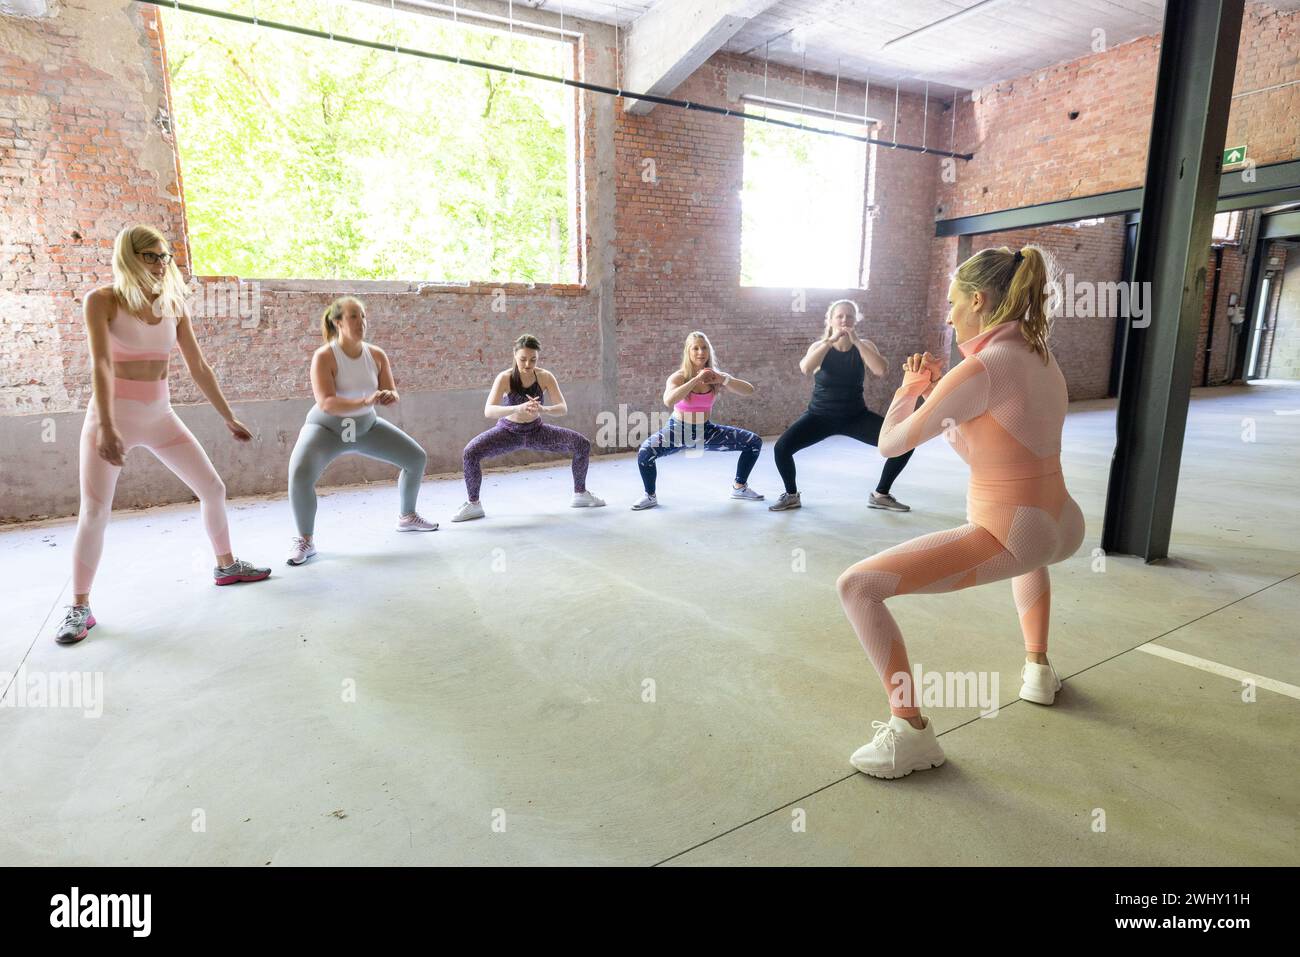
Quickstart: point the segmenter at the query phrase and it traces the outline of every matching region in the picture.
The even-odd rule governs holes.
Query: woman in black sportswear
[[[879,377],[887,371],[885,359],[873,343],[857,335],[856,328],[861,318],[856,303],[850,300],[837,300],[828,308],[823,336],[810,346],[800,365],[802,374],[815,376],[813,394],[807,411],[786,430],[775,445],[774,458],[786,490],[768,510],[777,511],[801,507],[800,496],[796,486],[795,453],[835,435],[844,435],[873,446],[877,445],[883,418],[866,408],[863,393],[866,368]],[[913,453],[910,449],[906,454],[886,460],[876,490],[869,496],[868,507],[908,512],[909,507],[897,501],[890,493],[892,484]]]

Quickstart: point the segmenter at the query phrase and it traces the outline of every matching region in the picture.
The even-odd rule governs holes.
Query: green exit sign
[[[1223,156],[1222,165],[1227,166],[1239,164],[1245,161],[1247,150],[1247,145],[1224,149]]]

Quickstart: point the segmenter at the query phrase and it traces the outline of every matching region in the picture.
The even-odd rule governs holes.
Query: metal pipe
[[[706,104],[646,93],[636,93],[592,83],[455,56],[335,34],[289,24],[211,9],[175,0],[135,0],[140,3],[213,17],[222,20],[284,31],[302,36],[334,41],[372,49],[525,77],[625,99],[640,100],[671,107],[766,123],[812,133],[921,153],[970,160],[974,154],[953,152],[894,142],[832,130],[812,128],[796,123]]]

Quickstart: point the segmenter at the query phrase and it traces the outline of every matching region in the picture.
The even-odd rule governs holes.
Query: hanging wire
[[[805,100],[806,90],[806,43],[802,54],[801,73],[800,127],[804,127]]]
[[[766,121],[768,114],[767,98],[768,86],[768,70],[770,54],[770,41],[766,41],[764,45],[765,52],[764,65],[764,76],[763,81],[764,101],[763,117]]]
[[[836,70],[834,94],[833,111],[836,120],[838,121],[838,94],[840,82],[840,72],[842,64],[841,60],[837,59],[837,66]]]
[[[926,152],[926,139],[928,131],[928,93],[929,81],[927,80],[925,84],[925,95],[923,117],[923,127],[922,152]]]
[[[897,131],[899,104],[899,81],[896,79],[896,95],[894,121],[891,130],[891,141],[892,139],[891,149],[896,148],[898,139]]]
[[[626,91],[599,84],[460,56],[401,46],[335,33],[334,40],[339,43],[395,53],[438,62],[453,63],[492,72],[509,73],[601,94],[727,117],[732,117],[796,129],[804,129],[819,134],[922,153],[922,147],[829,129],[811,128],[792,122],[739,110],[644,92]],[[161,7],[171,6],[178,10],[236,23],[253,24],[253,19],[246,15],[209,8],[178,0],[135,0],[142,4]],[[300,36],[326,40],[330,37],[325,31],[271,20],[263,21],[259,19],[255,25]],[[953,153],[954,158],[970,160],[974,157],[968,153]],[[929,153],[944,154],[948,151],[926,149]],[[899,92],[896,86],[896,123]]]
[[[958,98],[957,93],[954,89],[950,108],[952,112],[952,118],[950,136],[950,143],[949,152],[953,152],[955,141],[955,126]]]
[[[869,68],[866,73],[864,96],[864,108],[863,112],[864,120],[864,128],[869,130],[870,126],[870,117],[871,113],[869,103],[870,86],[869,73]]]

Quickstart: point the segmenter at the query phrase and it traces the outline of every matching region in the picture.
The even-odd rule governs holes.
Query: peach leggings
[[[994,327],[960,345],[966,358],[931,386],[929,372],[906,373],[886,416],[878,446],[881,455],[893,458],[944,432],[971,469],[966,524],[901,543],[853,565],[836,582],[844,610],[885,687],[893,714],[906,718],[918,716],[909,660],[901,632],[884,601],[901,594],[946,592],[1010,578],[1027,652],[1046,652],[1050,607],[1049,565],[1070,557],[1083,542],[1084,522],[1080,508],[1066,490],[1058,458],[1067,397],[1064,379],[1051,353],[1046,363],[1022,339],[1017,321]],[[927,400],[916,409],[918,396]]]
[[[200,498],[203,521],[215,555],[231,552],[225,507],[225,486],[198,441],[171,408],[167,380],[139,381],[114,379],[114,425],[122,435],[125,451],[144,445]],[[73,594],[88,594],[101,557],[105,532],[121,467],[109,464],[97,452],[98,415],[93,400],[82,429],[80,448],[80,478],[81,500],[73,549]]]

